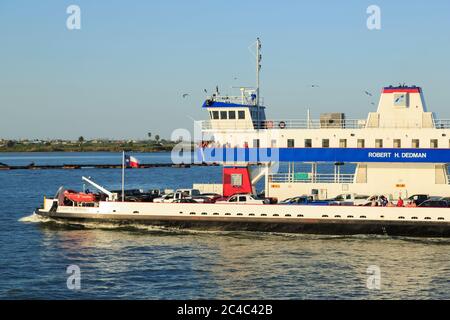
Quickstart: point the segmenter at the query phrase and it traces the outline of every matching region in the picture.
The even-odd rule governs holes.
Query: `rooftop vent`
[[[320,115],[320,124],[321,128],[343,128],[344,125],[345,115],[344,113],[324,113]]]

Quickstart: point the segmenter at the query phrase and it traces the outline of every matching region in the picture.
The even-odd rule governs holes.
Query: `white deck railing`
[[[434,119],[434,127],[438,129],[449,129],[450,127],[450,119]]]
[[[282,183],[353,183],[355,175],[353,174],[316,174],[314,175],[310,173],[277,173],[269,175],[269,182]]]
[[[243,105],[250,106],[255,106],[256,104],[256,100],[251,98],[250,96],[217,96],[213,97],[210,97],[209,100],[216,102],[230,103]],[[259,102],[259,104],[262,108],[264,105],[264,98],[260,97]]]
[[[264,120],[247,122],[240,120],[218,120],[209,120],[201,121],[201,128],[204,130],[208,130],[213,128],[213,121],[216,121],[217,125],[216,127],[222,129],[238,130],[245,129],[334,129],[338,128],[349,129],[360,129],[365,127],[366,121],[361,119],[335,120],[334,122],[317,120],[306,120],[302,119],[296,120]],[[246,123],[248,127],[244,127]]]
[[[313,120],[298,119],[282,120],[278,119],[274,120],[266,120],[247,122],[240,120],[210,120],[200,121],[202,130],[210,130],[213,128],[212,121],[216,121],[216,128],[221,129],[233,130],[252,129],[361,129],[366,128],[366,120],[362,119],[355,119],[335,120],[332,122],[325,120],[311,119]],[[450,119],[434,119],[434,127],[437,129],[450,129]],[[384,126],[381,128],[407,128],[407,126]]]
[[[366,124],[366,120],[362,119],[356,119],[330,120],[325,120],[313,119],[309,120],[303,119],[292,119],[286,120],[278,119],[271,119],[258,122],[254,121],[255,128],[266,129],[276,129],[280,128],[291,129],[328,129],[326,128],[334,129],[338,128],[349,129],[357,129],[364,128]]]

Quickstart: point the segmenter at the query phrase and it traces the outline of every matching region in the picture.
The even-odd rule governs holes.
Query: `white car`
[[[383,196],[387,198],[388,202],[392,202],[396,205],[396,201],[393,201],[392,195],[388,194],[387,195],[383,195],[375,194],[377,195],[373,195],[364,200],[354,202],[354,205],[361,206],[369,206],[374,201],[378,203],[380,203],[380,197]]]
[[[171,203],[182,198],[182,194],[180,193],[168,193],[170,194],[165,194],[158,198],[153,199],[153,202],[156,203]]]
[[[340,205],[362,205],[368,201],[366,200],[370,197],[366,195],[361,195],[353,193],[347,193],[345,194],[341,194],[332,199],[329,199],[330,203]]]
[[[251,195],[247,194],[237,194],[232,196],[225,200],[219,200],[214,203],[221,204],[219,203],[238,204],[264,204],[268,203],[267,200],[263,199],[259,199]]]
[[[172,203],[176,201],[178,202],[183,199],[188,199],[195,200],[195,202],[203,203],[206,202],[211,202],[209,201],[211,200],[206,197],[199,196],[197,197],[188,196],[186,192],[177,190],[177,192],[166,194],[154,199],[153,200],[154,203]]]

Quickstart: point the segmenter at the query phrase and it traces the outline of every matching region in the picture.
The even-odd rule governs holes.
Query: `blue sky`
[[[230,86],[254,84],[254,61],[247,47],[259,36],[263,42],[263,59],[261,93],[267,106],[268,117],[277,119],[304,118],[308,107],[316,118],[322,112],[345,112],[348,118],[365,118],[367,113],[375,108],[369,102],[378,102],[378,94],[384,85],[404,83],[423,86],[429,109],[438,113],[441,118],[450,118],[450,1],[378,1],[262,1],[250,0],[205,1],[134,1],[42,0],[38,1],[0,0],[0,138],[75,138],[82,135],[88,138],[145,138],[148,131],[166,137],[176,128],[192,128],[191,117],[202,120],[207,116],[200,107],[204,99],[203,88],[211,90],[218,84],[222,92],[231,92]],[[366,28],[366,8],[374,3],[381,8],[382,30],[371,31]],[[66,27],[66,9],[71,3],[81,7],[81,30],[69,31]],[[375,93],[372,100],[364,94],[364,89]],[[182,93],[191,93],[187,99],[181,98]],[[309,84],[318,84],[320,88],[308,88]]]

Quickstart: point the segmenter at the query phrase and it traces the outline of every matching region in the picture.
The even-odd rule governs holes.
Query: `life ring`
[[[279,127],[280,129],[284,129],[286,127],[286,123],[284,121],[280,121],[279,123]]]

